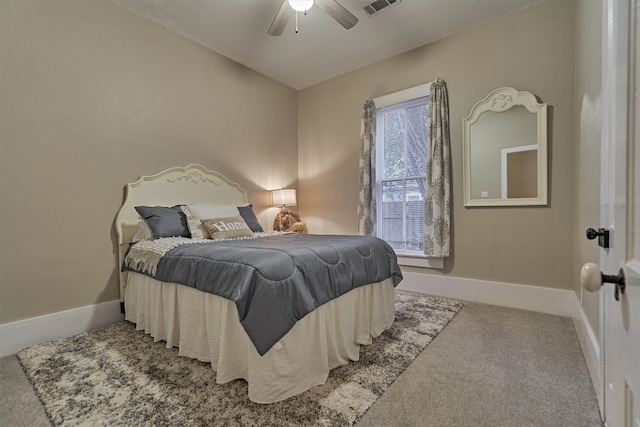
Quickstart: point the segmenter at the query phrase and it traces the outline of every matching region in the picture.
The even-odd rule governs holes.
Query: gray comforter
[[[278,236],[242,240],[214,241],[181,245],[166,252],[159,261],[153,277],[161,281],[179,283],[235,301],[241,323],[260,355],[264,354],[293,327],[295,323],[317,307],[358,287],[392,277],[395,286],[403,279],[394,252],[387,243],[375,237],[356,236],[286,234]]]

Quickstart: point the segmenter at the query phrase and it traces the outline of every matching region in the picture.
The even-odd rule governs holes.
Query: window
[[[374,99],[376,110],[376,203],[377,214],[376,235],[386,241],[398,253],[401,264],[441,268],[442,259],[431,259],[417,264],[415,258],[424,257],[424,227],[425,193],[430,106],[429,97],[429,84]]]
[[[376,136],[376,191],[378,227],[377,235],[389,243],[397,251],[424,251],[423,237],[427,146],[429,115],[429,97],[426,96],[376,109],[376,121],[377,125]]]

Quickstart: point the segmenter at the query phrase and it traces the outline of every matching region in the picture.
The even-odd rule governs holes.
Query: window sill
[[[404,266],[418,267],[438,269],[444,269],[444,257],[428,257],[418,252],[408,252],[396,251],[398,262],[399,265]]]

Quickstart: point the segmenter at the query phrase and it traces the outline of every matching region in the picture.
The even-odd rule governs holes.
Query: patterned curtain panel
[[[429,145],[427,164],[425,211],[424,244],[424,252],[426,256],[441,257],[448,257],[451,251],[450,247],[451,209],[451,165],[449,119],[448,94],[445,81],[439,77],[430,87],[430,99],[431,105]]]
[[[371,99],[364,102],[364,109],[362,118],[360,138],[361,142],[361,150],[359,162],[360,191],[357,214],[358,222],[358,234],[373,236],[376,234],[376,211],[375,188],[375,141],[376,119],[375,104]]]

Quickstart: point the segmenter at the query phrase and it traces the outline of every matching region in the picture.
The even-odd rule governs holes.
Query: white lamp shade
[[[301,12],[303,12],[310,9],[313,5],[314,4],[314,0],[288,0],[290,7],[295,10]]]
[[[294,206],[297,204],[296,193],[296,189],[279,189],[271,191],[272,197],[272,202],[274,206]]]

